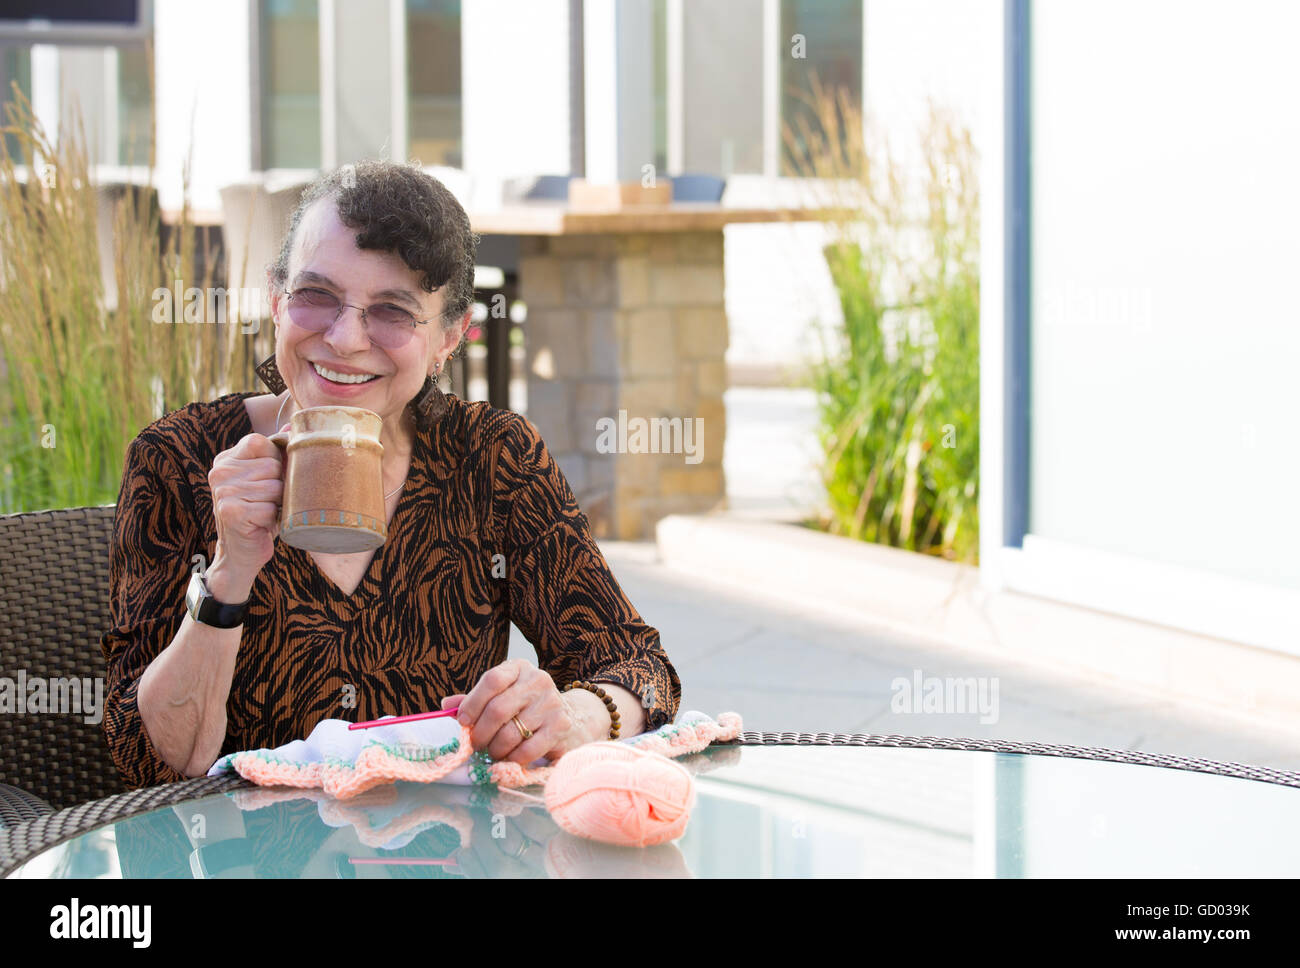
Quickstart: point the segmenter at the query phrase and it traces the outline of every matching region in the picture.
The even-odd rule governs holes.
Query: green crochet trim
[[[268,751],[243,751],[227,756],[225,766],[229,769],[233,769],[233,762],[236,756],[249,756],[254,757],[264,762],[282,766],[288,766],[300,770],[312,766],[310,762],[306,763],[287,760]]]
[[[377,745],[396,758],[403,759],[409,762],[427,762],[434,761],[460,750],[460,737],[454,737],[440,748],[413,755],[399,746],[374,741],[362,749]],[[280,766],[286,766],[302,772],[315,764],[287,760],[270,750],[242,751],[223,757],[219,764],[222,771],[235,770],[234,762],[236,757],[243,756],[255,757],[263,762]],[[329,756],[322,761],[323,765],[338,768],[355,769],[354,763]]]
[[[653,732],[644,735],[634,740],[630,745],[640,745],[653,738],[661,738],[666,739],[678,733],[687,728],[693,728],[693,724],[687,724],[666,724]]]
[[[477,785],[489,785],[495,783],[491,775],[490,769],[493,759],[489,754],[482,752],[476,752],[471,755],[468,762],[468,770],[471,781]]]
[[[705,718],[678,723],[668,723],[651,732],[634,739],[629,745],[639,745],[653,738],[657,737],[666,739],[688,729],[693,730],[703,725],[719,726],[718,722]]]
[[[459,750],[460,742],[458,738],[453,738],[443,746],[434,750],[412,755],[407,749],[400,746],[376,741],[369,743],[363,750],[378,746],[393,757],[405,760],[409,762],[429,762],[434,761]],[[355,769],[355,763],[337,758],[326,758],[323,764],[336,768]]]
[[[431,752],[426,752],[415,755],[410,755],[400,746],[381,743],[371,744],[380,746],[387,752],[396,757],[405,759],[412,762],[424,762],[438,759],[459,750],[460,746],[459,738],[453,738],[443,746]]]

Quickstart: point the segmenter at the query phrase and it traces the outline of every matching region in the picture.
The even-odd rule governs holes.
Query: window
[[[797,141],[801,122],[817,130],[815,114],[808,102],[812,95],[814,76],[824,90],[846,89],[852,102],[862,105],[863,43],[863,0],[781,0],[780,61],[780,119],[782,132],[788,129]],[[782,133],[778,132],[781,163],[780,175],[797,175]]]
[[[653,87],[654,109],[654,155],[653,162],[656,172],[667,172],[667,0],[653,0]]]
[[[15,81],[25,97],[30,100],[32,95],[30,48],[25,46],[0,46],[0,124],[8,126],[9,120],[4,108],[14,99],[12,84]],[[3,137],[10,156],[18,160],[17,154],[21,149],[19,141],[15,136],[7,134]]]
[[[407,157],[424,165],[462,166],[461,64],[461,21],[459,0],[407,0],[408,130],[409,143]]]
[[[682,4],[683,103],[682,108],[682,172],[728,177],[737,173],[760,173],[763,165],[764,91],[763,81],[764,47],[763,5],[746,0],[695,0]]]
[[[320,39],[318,3],[314,0],[263,0],[260,9],[262,132],[262,168],[318,168],[321,163]]]
[[[118,80],[117,98],[118,124],[118,163],[125,165],[148,165],[150,158],[151,129],[152,121],[151,70],[150,61],[152,49],[144,44],[121,46],[117,52]]]

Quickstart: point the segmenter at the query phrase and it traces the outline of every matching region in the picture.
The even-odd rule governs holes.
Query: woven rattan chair
[[[109,548],[115,508],[111,505],[0,516],[0,656],[0,675],[15,681],[20,677],[77,678],[105,681],[106,670],[99,643],[101,634],[109,628]],[[84,712],[18,713],[0,713],[0,782],[16,786],[60,809],[122,792],[125,788],[108,751],[101,723],[87,723]]]

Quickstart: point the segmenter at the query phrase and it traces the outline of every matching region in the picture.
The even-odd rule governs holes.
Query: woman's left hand
[[[566,695],[558,690],[549,674],[525,660],[511,660],[486,671],[468,695],[455,695],[444,698],[440,707],[446,709],[459,705],[458,721],[470,727],[474,750],[485,750],[497,761],[509,760],[525,766],[542,757],[553,760],[588,741],[582,717]],[[513,717],[517,718],[533,734],[525,740]]]

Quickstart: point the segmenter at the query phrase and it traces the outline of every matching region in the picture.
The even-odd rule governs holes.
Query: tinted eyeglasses
[[[430,319],[418,319],[406,309],[391,303],[376,303],[364,308],[344,303],[328,290],[312,287],[304,287],[294,290],[284,290],[288,298],[288,313],[294,324],[310,331],[321,332],[328,330],[341,315],[344,309],[349,307],[358,309],[368,336],[374,344],[386,348],[398,348],[409,341],[417,325],[427,324]]]

